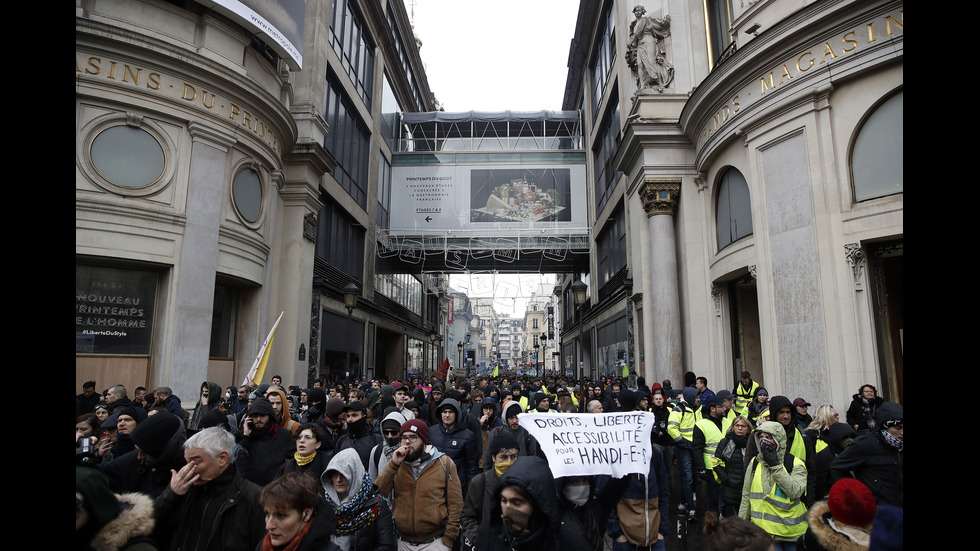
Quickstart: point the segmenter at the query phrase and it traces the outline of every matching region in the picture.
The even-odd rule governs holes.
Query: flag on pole
[[[450,366],[448,357],[446,357],[442,363],[438,371],[441,376],[448,379],[448,373]]]
[[[242,386],[254,384],[261,384],[268,361],[272,343],[276,329],[285,311],[283,311],[273,326],[269,334],[263,343],[258,352],[254,362],[250,370],[243,381]]]
[[[492,374],[492,377],[498,377],[499,375],[499,364],[495,364]]]
[[[624,362],[622,369],[622,375],[620,375],[624,378],[626,378],[629,376],[628,365]]]

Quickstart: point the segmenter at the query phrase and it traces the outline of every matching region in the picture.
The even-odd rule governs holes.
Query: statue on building
[[[674,76],[674,67],[666,60],[665,40],[670,34],[670,15],[660,19],[645,16],[647,10],[642,6],[638,5],[632,10],[636,18],[630,25],[630,38],[626,54],[626,60],[632,71],[637,84],[638,91],[650,88],[662,93],[672,81]]]

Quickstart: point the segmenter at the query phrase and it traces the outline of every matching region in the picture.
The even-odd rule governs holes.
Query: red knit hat
[[[877,511],[877,504],[873,495],[866,485],[855,479],[845,478],[835,483],[831,488],[828,499],[828,505],[834,519],[848,525],[857,526],[871,525]]]
[[[428,444],[429,442],[428,425],[421,419],[412,419],[402,424],[399,432],[399,436],[407,432],[411,432],[417,434],[424,444]]]

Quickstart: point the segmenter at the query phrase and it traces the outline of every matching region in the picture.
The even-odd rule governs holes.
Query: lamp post
[[[458,359],[457,368],[461,367],[462,365],[462,351],[464,346],[462,341],[459,341],[457,345],[458,355]]]
[[[580,367],[576,370],[578,378],[583,378],[584,362],[584,358],[583,321],[582,310],[587,298],[588,287],[581,279],[577,279],[570,285],[579,319],[579,354],[577,359]]]
[[[539,339],[541,343],[544,355],[544,359],[541,359],[542,369],[546,378],[548,373],[547,370],[546,362],[547,356],[547,339],[548,341],[547,333],[542,333]]]
[[[353,282],[349,282],[343,289],[345,307],[348,312],[347,328],[346,351],[346,360],[345,367],[347,376],[350,377],[350,330],[352,313],[356,306],[359,292],[357,285]],[[360,381],[359,369],[358,367],[357,380]]]
[[[538,354],[539,354],[540,345],[535,343],[533,347],[534,351],[534,376],[539,376],[538,369],[539,358]]]

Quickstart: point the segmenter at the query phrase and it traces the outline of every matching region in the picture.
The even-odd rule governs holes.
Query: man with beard
[[[484,470],[493,468],[493,463],[489,453],[493,446],[493,440],[499,434],[505,431],[511,432],[514,436],[518,443],[519,454],[522,456],[539,455],[539,448],[537,440],[527,432],[524,428],[519,425],[518,416],[523,410],[519,403],[515,401],[509,401],[504,403],[503,409],[504,425],[491,430],[487,438],[487,445],[484,454]]]
[[[462,506],[462,492],[455,463],[429,443],[428,425],[420,419],[412,419],[403,424],[400,430],[400,446],[394,450],[392,457],[375,482],[381,495],[393,494],[392,508],[399,534],[399,548],[417,551],[439,551],[452,548],[458,536]]]
[[[360,401],[353,401],[342,410],[346,415],[346,430],[335,443],[335,454],[347,448],[352,448],[357,451],[366,472],[368,471],[370,454],[375,445],[382,443],[382,436],[374,432],[366,416],[366,405]]]
[[[230,412],[234,416],[239,417],[241,413],[247,409],[248,405],[249,388],[244,385],[237,388],[237,398],[231,407]]]
[[[275,410],[267,398],[256,398],[248,411],[248,416],[243,427],[242,448],[248,452],[248,461],[243,461],[239,468],[243,477],[261,486],[266,485],[274,479],[285,462],[292,458],[295,451],[295,444],[291,433],[277,424]]]

